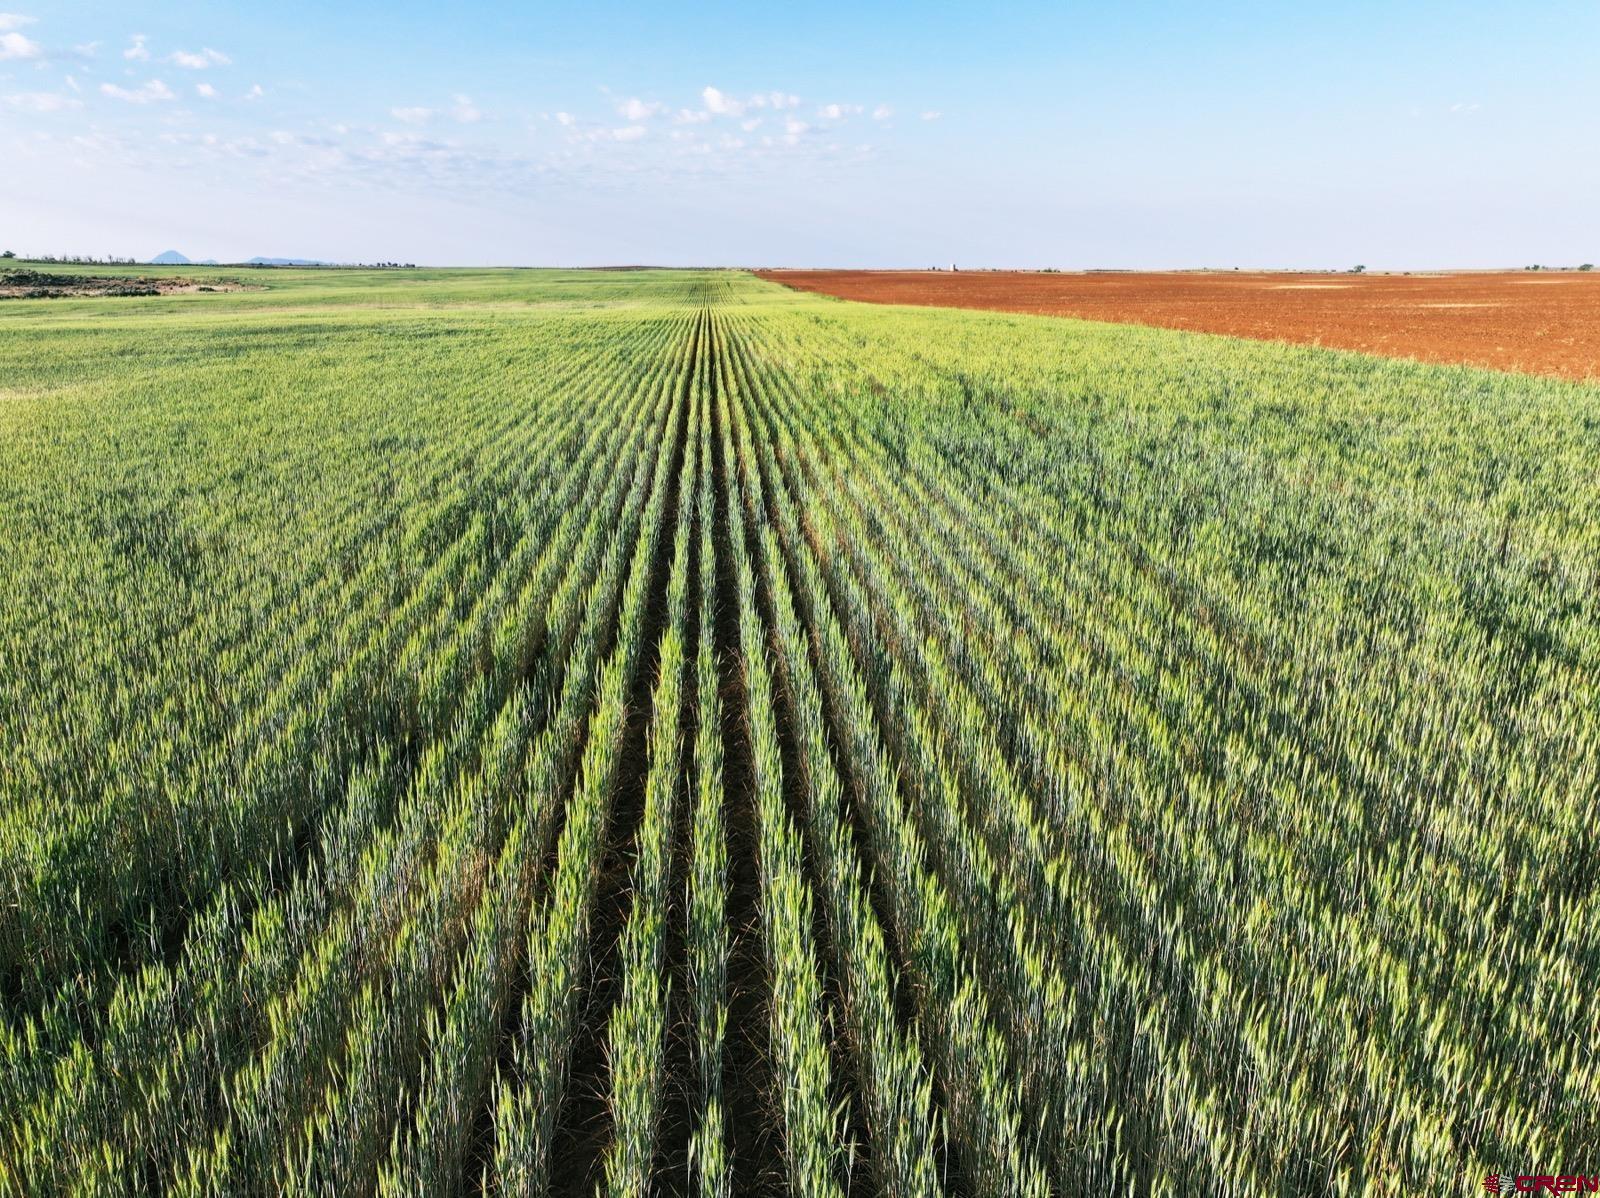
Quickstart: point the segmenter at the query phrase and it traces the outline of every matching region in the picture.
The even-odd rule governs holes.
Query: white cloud
[[[36,17],[12,13],[0,13],[0,32],[14,30],[36,22]]]
[[[343,178],[414,194],[419,189],[464,196],[488,191],[526,197],[530,183],[588,187],[595,181],[737,178],[768,163],[845,165],[872,152],[837,135],[842,126],[817,119],[814,98],[793,109],[776,107],[769,91],[758,106],[751,92],[730,97],[743,105],[742,117],[714,116],[702,108],[697,88],[688,103],[703,119],[675,124],[676,106],[659,109],[653,118],[634,121],[615,115],[629,93],[604,94],[578,111],[532,113],[542,132],[537,148],[523,150],[492,144],[495,126],[455,125],[449,93],[391,97],[432,103],[431,123],[402,125],[383,109],[377,126],[338,127],[325,120],[301,125],[266,116],[275,105],[258,104],[256,114],[263,118],[248,136],[203,132],[192,123],[239,101],[248,85],[201,72],[170,88],[175,104],[146,102],[139,115],[172,117],[125,130],[96,130],[90,138],[74,138],[69,127],[79,116],[26,117],[15,111],[11,119],[33,123],[35,139],[47,137],[76,162],[103,162],[109,154],[154,169],[204,169],[207,162],[236,164],[252,185],[281,183],[284,179]],[[130,78],[112,78],[129,95],[156,94],[145,70]],[[9,111],[5,91],[21,89],[0,87],[0,127]],[[102,80],[91,76],[79,80],[86,92],[96,92]],[[216,94],[197,105],[202,85],[213,86]],[[159,36],[152,51],[158,61],[167,57]],[[467,144],[450,139],[458,131]]]
[[[30,59],[38,57],[42,47],[19,32],[6,32],[0,35],[0,61]]]
[[[862,105],[852,104],[829,103],[818,108],[818,116],[826,120],[840,120],[858,114],[862,111]]]
[[[715,87],[707,86],[701,92],[704,109],[697,111],[681,110],[676,118],[679,123],[699,123],[710,119],[714,116],[741,117],[749,110],[771,109],[781,111],[797,108],[801,99],[796,95],[777,90],[755,94],[743,99],[731,95]]]
[[[573,127],[565,139],[572,145],[611,143],[629,143],[639,141],[648,136],[649,130],[647,126],[635,124],[621,127],[594,126],[590,127]]]
[[[250,90],[243,96],[247,100],[253,100],[262,98],[265,94],[263,89],[260,84],[254,84]]]
[[[742,116],[746,106],[744,102],[737,100],[714,87],[707,85],[702,92],[702,98],[707,111],[715,115]]]
[[[215,87],[209,83],[200,83],[194,86],[196,91],[200,96],[207,98],[216,98],[218,93]]]
[[[58,112],[82,107],[82,102],[72,97],[51,93],[24,93],[5,96],[5,102],[8,107],[21,111],[41,114]]]
[[[75,44],[73,48],[74,53],[81,58],[91,58],[95,57],[102,43],[98,41],[86,42],[88,43]]]
[[[243,159],[266,159],[273,152],[254,137],[224,138],[212,133],[199,134],[167,132],[159,135],[159,141],[169,145],[195,151],[201,151]],[[188,165],[192,160],[182,160],[182,165]],[[273,135],[273,140],[277,140],[277,135]]]
[[[752,118],[741,122],[741,129],[745,132],[752,132],[763,124],[762,118]]]
[[[231,65],[231,57],[221,52],[208,47],[198,52],[176,51],[171,55],[169,61],[183,69],[198,70],[208,69],[213,66],[224,66]]]
[[[100,90],[106,96],[129,103],[142,104],[153,102],[168,101],[175,99],[174,93],[161,80],[155,79],[138,88],[129,89],[108,83],[102,84]]]
[[[449,148],[446,144],[430,138],[419,132],[384,132],[381,137],[383,144],[390,147],[420,150],[439,150]]]
[[[81,87],[73,75],[66,75],[65,80],[66,84],[75,92],[81,92]]]
[[[465,124],[479,122],[482,118],[483,114],[466,95],[459,94],[454,96],[454,102],[451,111],[452,118],[459,123]]]
[[[681,109],[674,119],[679,124],[693,124],[702,123],[710,120],[712,115],[709,111],[701,110]]]
[[[418,124],[428,121],[434,113],[430,108],[418,106],[398,107],[390,109],[390,114],[396,119],[407,123]]]
[[[920,118],[924,121],[931,121],[940,119],[942,115],[941,111],[933,110],[926,110],[920,113]]]
[[[150,59],[150,53],[146,45],[147,36],[143,34],[133,34],[131,40],[131,45],[123,51],[123,57],[128,60],[142,61]]]
[[[645,101],[635,97],[627,99],[617,105],[617,112],[628,120],[636,122],[648,119],[660,113],[663,109],[663,105],[657,101]]]
[[[1459,102],[1451,105],[1449,111],[1454,114],[1467,115],[1479,111],[1481,107],[1481,103],[1471,102],[1473,103]]]
[[[881,121],[890,119],[894,114],[894,110],[889,104],[879,104],[873,111],[872,116],[874,120]]]

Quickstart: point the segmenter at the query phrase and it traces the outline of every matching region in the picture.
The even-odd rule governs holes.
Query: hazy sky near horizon
[[[1600,2],[1288,3],[813,3],[806,6],[368,2],[247,4],[126,0],[0,0],[0,104],[0,243],[21,253],[152,255],[167,249],[224,261],[259,255],[450,264],[689,264],[1062,267],[1433,267],[1600,261]]]

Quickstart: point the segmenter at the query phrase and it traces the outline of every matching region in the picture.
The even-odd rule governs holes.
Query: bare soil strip
[[[1462,364],[1581,380],[1600,380],[1600,272],[1489,272],[1430,274],[1300,274],[1284,272],[1138,272],[764,271],[760,277],[795,288],[863,302],[984,309],[1143,325],[1344,349],[1444,364]]]

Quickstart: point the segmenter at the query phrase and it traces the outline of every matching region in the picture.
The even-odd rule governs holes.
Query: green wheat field
[[[1458,1192],[1491,1167],[1573,1160],[1600,1143],[1600,387],[1220,337],[1034,317],[846,304],[726,271],[254,271],[180,269],[260,286],[222,294],[0,301],[0,1192],[22,1194],[1185,1195]]]

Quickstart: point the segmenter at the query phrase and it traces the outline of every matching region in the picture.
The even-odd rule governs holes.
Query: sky
[[[502,2],[150,3],[139,0],[0,0],[0,246],[24,254],[151,256],[165,250],[228,261],[257,255],[447,265],[735,265],[1077,268],[1275,267],[1404,269],[1600,262],[1600,0],[1325,3],[849,3],[547,4]]]

